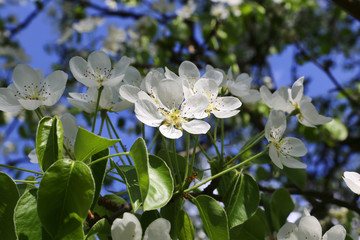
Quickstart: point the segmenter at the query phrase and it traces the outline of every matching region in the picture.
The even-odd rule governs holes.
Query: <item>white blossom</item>
[[[287,223],[281,227],[277,235],[277,240],[301,240],[305,239],[314,240],[344,240],[346,236],[346,231],[344,227],[340,225],[336,225],[331,228],[322,236],[322,229],[319,221],[315,217],[311,216],[305,208],[304,213],[305,217],[304,215],[300,220],[298,225],[291,223]]]
[[[88,17],[86,18],[79,21],[80,22],[73,23],[72,28],[73,26],[73,29],[80,33],[87,33],[91,32],[97,27],[103,24],[105,20],[104,18],[96,17]]]
[[[192,16],[196,9],[196,3],[192,0],[188,0],[187,4],[183,5],[181,8],[176,10],[176,14],[181,18],[186,19],[190,18]]]
[[[111,236],[113,240],[142,240],[142,228],[140,223],[136,216],[133,214],[125,212],[123,215],[123,218],[118,218],[113,221],[111,228]],[[171,240],[170,233],[171,225],[169,221],[163,218],[158,218],[149,225],[146,230],[144,236],[143,240]]]
[[[44,76],[43,72],[39,69],[34,69],[27,65],[20,64],[15,67],[13,74],[13,84],[11,84],[6,88],[0,88],[0,110],[2,111],[9,112],[18,111],[24,108],[28,110],[34,110],[41,106],[51,106],[58,102],[64,91],[67,80],[67,74],[62,71],[55,71],[46,78]]]
[[[69,64],[72,73],[75,78],[80,82],[86,86],[91,87],[95,87],[108,86],[112,87],[116,86],[120,84],[125,74],[126,70],[130,63],[130,59],[124,56],[116,63],[113,69],[111,67],[111,63],[110,59],[107,54],[101,51],[95,51],[90,54],[86,62],[82,57],[76,56],[71,59]]]
[[[103,50],[113,55],[115,55],[121,50],[124,48],[124,41],[125,43],[127,37],[126,33],[122,28],[118,28],[116,25],[112,24],[108,26],[108,34],[106,38],[104,38],[103,43]]]
[[[272,161],[276,166],[282,169],[284,165],[290,168],[306,168],[306,164],[303,163],[292,157],[300,157],[305,155],[307,151],[306,147],[302,141],[296,138],[292,137],[282,137],[286,129],[286,118],[284,112],[277,110],[271,110],[270,115],[265,127],[265,135],[266,139],[270,142],[269,154]]]
[[[343,178],[346,184],[350,189],[352,191],[357,194],[360,194],[360,174],[355,172],[353,172],[345,171],[344,174]]]

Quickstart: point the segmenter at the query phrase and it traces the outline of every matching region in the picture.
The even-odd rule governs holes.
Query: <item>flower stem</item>
[[[94,164],[102,161],[103,160],[113,157],[124,155],[128,155],[131,153],[127,152],[122,152],[124,153],[118,153],[106,156],[98,159],[94,161],[87,164],[89,166],[93,165]]]
[[[21,180],[14,180],[14,182],[27,183],[32,183],[36,184],[41,183],[39,181],[35,181]]]
[[[103,110],[101,112],[101,122],[100,129],[98,135],[101,136],[103,128],[104,123],[107,115],[106,114],[106,110]],[[103,112],[105,111],[105,113]]]
[[[111,139],[113,139],[110,128],[109,123],[109,121],[107,117],[106,119],[106,123],[108,131],[108,133]],[[120,155],[119,157],[123,165],[126,165],[124,161]],[[115,150],[118,154],[119,152],[119,151],[116,145],[114,145]]]
[[[97,115],[97,114],[99,107],[100,99],[102,91],[104,87],[102,86],[98,89],[98,93],[96,105],[94,116],[92,128],[92,131],[94,134],[96,121]]]
[[[153,139],[150,146],[148,152],[149,150],[149,154],[150,153],[153,146],[156,140],[160,133],[158,130],[157,130]]]
[[[196,153],[196,148],[198,144],[198,141],[199,135],[195,135],[195,141],[194,145],[193,150],[191,161],[189,166],[187,166],[186,171],[184,176],[185,176],[183,183],[183,187],[184,186],[187,184],[186,182],[188,178],[188,177],[192,175],[194,162]],[[187,149],[187,161],[186,161],[188,164],[189,156],[189,152],[188,145]],[[188,142],[190,142],[190,134],[188,134]],[[191,144],[187,144],[189,145]]]
[[[144,123],[140,123],[142,124],[141,131],[142,129],[142,137],[144,140],[146,144],[145,131],[145,124]]]
[[[220,160],[221,158],[221,154],[216,143],[216,142],[212,136],[210,132],[208,132],[208,135],[211,141],[215,148],[217,154],[219,158]]]
[[[175,173],[173,165],[171,159],[170,154],[168,150],[165,138],[161,133],[161,135],[164,147],[166,152],[169,165],[170,168],[173,175],[175,175]]]
[[[179,164],[177,160],[176,146],[175,139],[172,140],[173,154],[173,158],[175,162],[176,172],[178,184],[180,185],[180,189],[182,190],[182,184],[180,170]],[[185,164],[188,165],[188,163]]]
[[[27,172],[34,173],[39,175],[43,175],[43,173],[39,172],[26,169],[17,167],[11,166],[0,164],[0,167],[2,167],[14,169]]]
[[[223,161],[224,155],[224,119],[222,119],[220,120],[221,124],[221,161]]]
[[[126,182],[122,180],[118,178],[117,178],[114,176],[107,174],[106,176],[117,181],[122,182],[120,183],[124,183]],[[113,173],[115,173],[114,171]],[[117,172],[116,174],[118,174]]]
[[[196,185],[192,187],[185,190],[184,189],[184,193],[187,193],[195,189],[196,189],[201,186],[212,180],[221,176],[229,172],[246,164],[262,155],[267,152],[267,149],[251,157],[236,165],[226,169],[219,173],[212,176]]]

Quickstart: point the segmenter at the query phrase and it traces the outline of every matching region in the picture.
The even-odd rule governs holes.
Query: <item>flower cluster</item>
[[[305,208],[304,215],[299,221],[298,225],[294,223],[287,223],[281,227],[277,235],[277,240],[287,240],[285,239],[292,240],[302,239],[321,240],[344,240],[346,236],[346,231],[344,227],[340,225],[336,225],[331,228],[322,236],[322,229],[319,221],[315,217],[311,216],[309,212]]]

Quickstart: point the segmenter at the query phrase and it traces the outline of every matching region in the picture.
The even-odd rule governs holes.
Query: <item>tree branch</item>
[[[332,0],[333,2],[349,14],[355,18],[360,21],[360,2],[357,0]]]

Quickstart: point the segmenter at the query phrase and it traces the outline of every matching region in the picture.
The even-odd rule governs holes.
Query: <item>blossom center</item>
[[[38,85],[34,85],[34,83],[32,83],[29,85],[24,85],[22,91],[17,90],[14,96],[17,97],[24,99],[31,100],[38,100],[45,101],[51,94],[48,90],[50,86],[48,83],[43,82]]]
[[[181,124],[187,121],[183,118],[182,117],[180,113],[181,113],[179,109],[174,108],[169,112],[163,112],[165,115],[165,125],[171,125],[180,130],[182,129],[181,125],[183,125]]]

